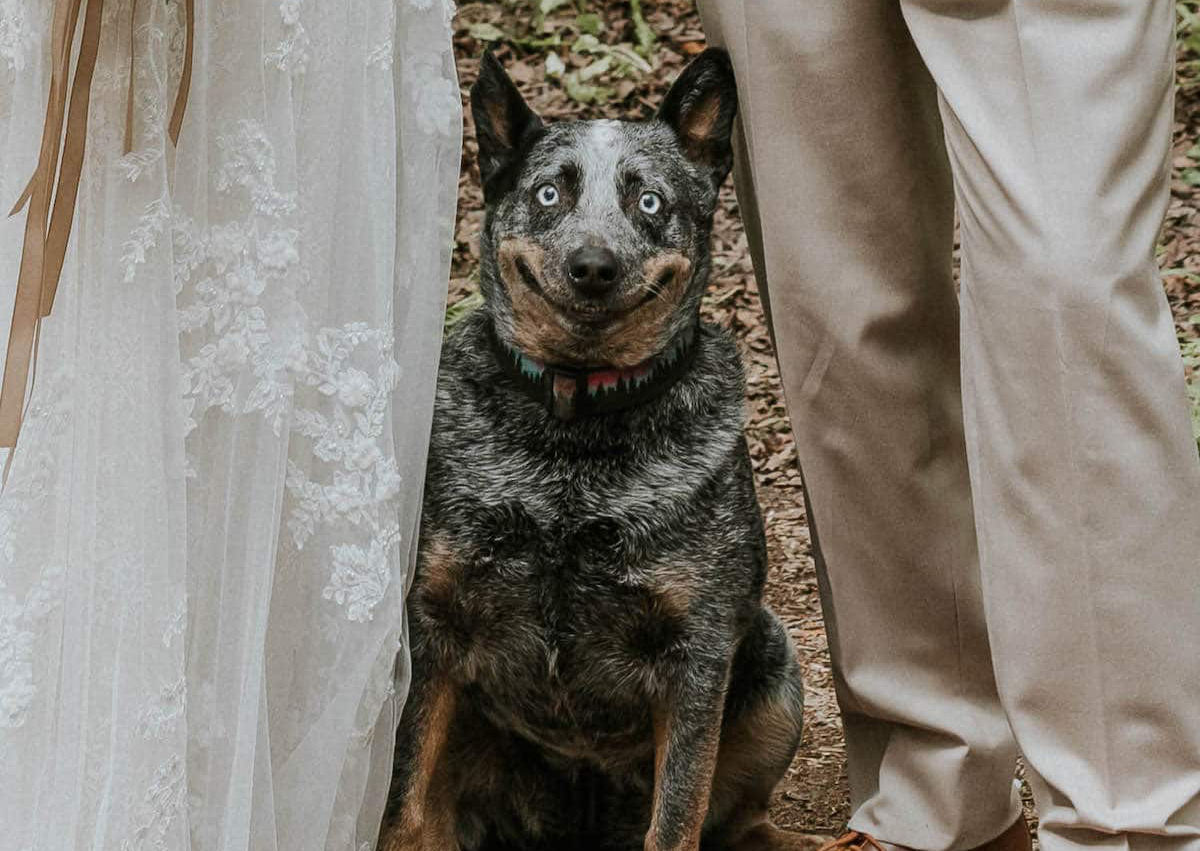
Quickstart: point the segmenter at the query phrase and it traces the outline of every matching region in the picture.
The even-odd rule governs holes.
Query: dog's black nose
[[[619,266],[617,258],[609,248],[594,246],[585,246],[570,253],[566,259],[567,272],[572,284],[581,294],[591,297],[597,297],[605,295],[612,290],[619,276]]]

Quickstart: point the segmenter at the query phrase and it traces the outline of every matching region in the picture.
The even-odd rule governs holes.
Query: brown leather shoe
[[[1028,824],[1023,815],[999,836],[970,850],[972,851],[1032,851],[1032,841]],[[850,831],[840,837],[823,845],[820,851],[915,851],[904,846],[881,842],[866,832]]]
[[[870,834],[863,832],[851,830],[821,847],[818,851],[888,851],[885,847]]]

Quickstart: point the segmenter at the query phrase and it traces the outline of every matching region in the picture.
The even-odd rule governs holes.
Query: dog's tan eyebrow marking
[[[636,188],[641,191],[653,191],[669,201],[674,199],[674,195],[668,182],[662,180],[661,175],[651,168],[644,167],[636,162],[624,164],[619,173],[618,184],[624,192],[632,188]]]

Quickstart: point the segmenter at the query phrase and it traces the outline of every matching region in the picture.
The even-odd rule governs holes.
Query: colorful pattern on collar
[[[501,341],[493,329],[490,335],[497,360],[522,391],[545,406],[556,417],[563,421],[628,409],[658,396],[672,386],[686,370],[694,357],[698,323],[693,323],[677,336],[663,352],[640,364],[627,368],[576,368],[546,364]]]

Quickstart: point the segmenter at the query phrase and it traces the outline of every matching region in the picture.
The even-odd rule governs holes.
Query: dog
[[[779,620],[763,605],[766,543],[744,436],[744,383],[739,352],[727,333],[699,322],[699,304],[710,274],[710,235],[720,187],[731,169],[736,87],[726,54],[710,48],[683,71],[651,121],[544,122],[530,109],[497,59],[488,52],[470,94],[487,215],[480,242],[483,304],[448,333],[441,359],[416,571],[409,597],[412,686],[398,731],[394,775],[379,847],[385,851],[660,851],[808,849],[820,838],[785,833],[767,820],[769,798],[794,757],[802,731],[803,686],[794,648]]]

